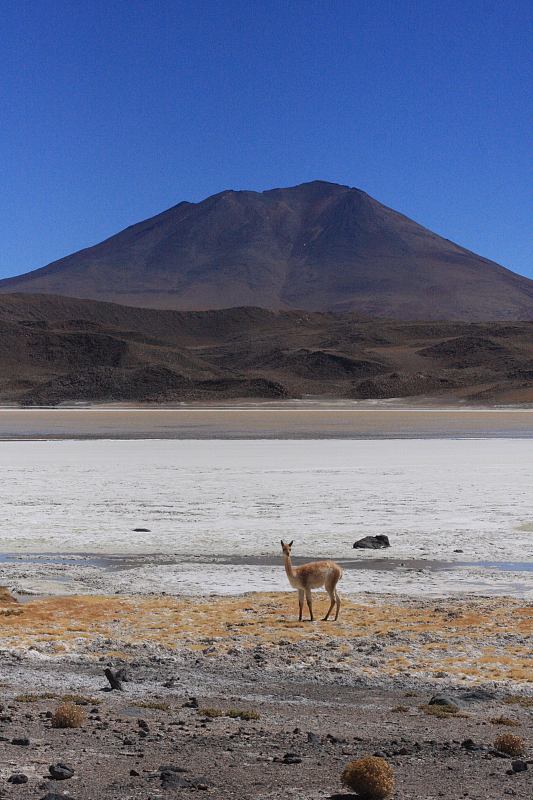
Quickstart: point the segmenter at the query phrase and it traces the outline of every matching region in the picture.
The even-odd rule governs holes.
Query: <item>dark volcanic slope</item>
[[[294,187],[263,192],[225,191],[196,204],[184,202],[148,220],[132,226],[96,246],[81,251],[28,274],[0,282],[0,292],[49,293],[117,302],[133,306],[176,309],[208,309],[248,306],[276,309],[348,311],[398,319],[533,319],[533,281],[521,277],[442,238],[354,188],[318,181]]]
[[[307,394],[358,399],[433,396],[451,400],[462,398],[484,401],[533,402],[533,323],[402,322],[366,320],[349,313],[340,314],[296,311],[274,312],[252,307],[200,312],[181,312],[138,308],[48,295],[0,295],[0,402],[49,403],[80,400],[156,402],[254,397],[277,399]]]

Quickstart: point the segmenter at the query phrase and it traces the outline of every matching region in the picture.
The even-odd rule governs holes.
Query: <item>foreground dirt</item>
[[[419,601],[364,597],[361,602],[345,602],[340,623],[295,623],[294,595],[276,594],[197,599],[114,597],[45,598],[22,604],[0,592],[0,798],[33,798],[67,791],[73,800],[111,800],[201,796],[227,800],[351,797],[340,785],[340,774],[348,760],[369,753],[382,753],[395,770],[397,800],[530,797],[532,768],[530,735],[533,710],[533,673],[530,648],[533,608],[520,601],[475,599]],[[508,732],[526,739],[526,771],[510,774],[512,758],[502,756],[493,746],[497,735]],[[79,729],[55,729],[49,716],[66,700],[82,712]],[[125,667],[129,675],[123,692],[106,691],[105,666]],[[438,692],[457,704],[457,714],[428,715],[428,701]],[[60,762],[74,769],[74,776],[64,781],[52,780],[48,767]],[[19,772],[29,780],[20,785],[7,782]]]

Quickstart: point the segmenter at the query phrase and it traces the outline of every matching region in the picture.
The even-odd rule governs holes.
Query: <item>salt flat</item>
[[[377,553],[352,550],[354,540],[368,534],[386,533],[393,546],[379,557],[405,560],[405,569],[346,570],[343,589],[421,593],[468,591],[533,594],[533,573],[492,567],[477,562],[524,562],[531,559],[533,547],[533,512],[531,506],[533,443],[528,439],[410,440],[215,440],[43,441],[3,442],[0,446],[1,487],[0,551],[6,553],[74,553],[146,555],[146,561],[132,563],[130,569],[109,569],[81,558],[77,565],[40,563],[29,565],[26,558],[0,567],[0,581],[23,588],[56,584],[65,587],[73,577],[75,590],[131,591],[226,592],[288,588],[281,564],[245,564],[246,558],[278,556],[280,538],[295,539],[294,556],[373,559]],[[474,566],[435,570],[408,567],[412,559],[474,562]],[[133,528],[148,528],[148,532],[133,532]]]

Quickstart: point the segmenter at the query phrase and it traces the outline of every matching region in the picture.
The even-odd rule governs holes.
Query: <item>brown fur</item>
[[[338,618],[341,602],[336,587],[343,574],[342,568],[336,563],[331,560],[311,562],[296,568],[292,566],[291,557],[291,550],[293,542],[285,544],[282,539],[281,543],[287,576],[292,586],[298,590],[299,598],[299,621],[302,621],[304,596],[310,612],[310,620],[314,621],[312,606],[311,590],[324,586],[330,598],[330,606],[323,620],[327,621],[332,610],[336,605],[335,622]]]

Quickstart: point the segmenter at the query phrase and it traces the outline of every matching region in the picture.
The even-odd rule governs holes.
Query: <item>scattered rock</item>
[[[74,774],[74,769],[60,762],[49,766],[49,772],[53,780],[66,780],[72,778]]]
[[[191,781],[187,778],[173,771],[163,771],[160,775],[162,788],[166,789],[181,788],[191,788]]]
[[[302,762],[302,758],[298,755],[294,753],[286,753],[283,758],[278,760],[285,764],[297,764]]]
[[[368,549],[381,549],[390,547],[390,542],[387,536],[382,534],[372,536],[367,536],[357,541],[353,544],[353,548]]]
[[[124,669],[113,670],[113,669],[109,667],[104,670],[104,673],[110,684],[109,690],[123,691],[122,682],[128,682],[128,677]]]
[[[198,701],[196,697],[190,697],[183,705],[182,707],[187,708],[192,708],[197,709],[199,706]]]
[[[65,795],[52,792],[49,792],[39,800],[65,800],[66,796]],[[68,795],[68,800],[75,800],[72,796]]]
[[[28,778],[25,774],[19,773],[14,773],[9,777],[7,782],[15,785],[24,784],[28,782]]]
[[[483,749],[483,746],[475,743],[472,739],[469,738],[464,740],[461,744],[461,747],[469,751],[474,751]]]
[[[522,760],[515,760],[511,762],[512,772],[515,773],[523,772],[528,770],[528,763]]]
[[[459,704],[446,695],[434,695],[429,701],[428,705],[436,705],[445,706],[452,709],[459,710]]]
[[[22,737],[18,738],[14,738],[11,740],[11,744],[21,746],[26,746],[26,747],[30,745],[30,739],[26,737]]]

